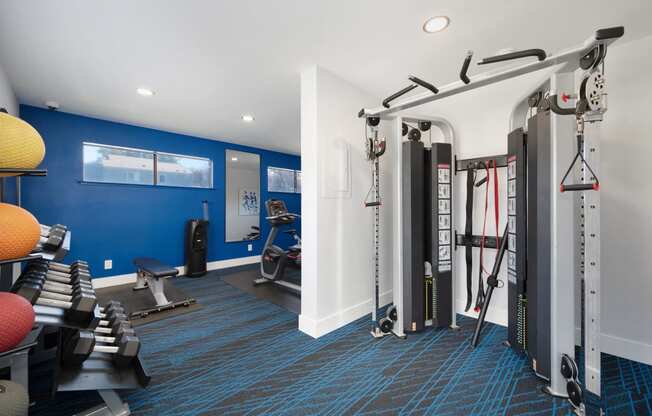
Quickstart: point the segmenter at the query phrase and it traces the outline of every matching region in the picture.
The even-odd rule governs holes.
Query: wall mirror
[[[261,207],[260,194],[260,156],[252,153],[230,150],[226,150],[226,185],[225,189],[226,211],[226,242],[248,241],[260,239],[260,211]]]

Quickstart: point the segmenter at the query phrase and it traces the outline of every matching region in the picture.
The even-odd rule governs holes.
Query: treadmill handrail
[[[272,220],[277,219],[284,217],[291,217],[294,219],[302,217],[298,214],[288,213],[284,213],[286,214],[281,214],[274,216],[269,216],[265,217],[267,221],[268,220]]]

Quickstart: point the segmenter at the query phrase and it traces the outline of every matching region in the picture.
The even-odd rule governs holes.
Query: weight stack
[[[424,330],[425,320],[425,290],[424,241],[425,237],[424,228],[424,147],[421,141],[408,141],[402,143],[402,190],[403,226],[403,309],[402,314],[405,332],[412,332]]]
[[[186,266],[186,276],[191,277],[196,277],[203,276],[207,271],[207,249],[208,247],[207,234],[209,222],[204,220],[193,219],[187,221],[186,226],[185,244]]]
[[[508,268],[508,341],[510,345],[516,352],[523,353],[527,352],[527,297],[526,290],[527,272],[526,267],[527,245],[527,206],[526,177],[527,167],[526,150],[527,136],[521,127],[511,132],[508,136],[508,236],[509,240],[507,256]]]

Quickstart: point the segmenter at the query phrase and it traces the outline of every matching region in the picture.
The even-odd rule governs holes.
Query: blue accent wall
[[[267,166],[300,169],[300,157],[292,155],[101,120],[23,105],[20,109],[21,118],[34,126],[43,137],[46,145],[46,157],[41,167],[48,169],[48,177],[25,177],[22,181],[22,204],[43,224],[61,223],[68,226],[72,233],[71,251],[66,260],[84,259],[89,262],[94,277],[134,273],[133,258],[141,256],[154,257],[172,266],[184,265],[184,238],[185,222],[191,218],[202,218],[202,200],[208,200],[210,214],[208,261],[213,261],[259,255],[270,227],[265,219],[265,209],[261,205],[261,219],[262,238],[253,242],[253,252],[247,252],[248,242],[225,243],[225,150],[230,149],[260,154],[261,163],[261,203],[272,197],[284,200],[290,212],[300,213],[300,194],[267,193]],[[153,186],[82,183],[82,143],[85,141],[210,158],[213,162],[214,189],[177,188]],[[284,248],[293,243],[291,238],[283,233],[276,242]],[[113,270],[103,270],[104,259],[113,259]],[[300,231],[300,223],[295,227]]]

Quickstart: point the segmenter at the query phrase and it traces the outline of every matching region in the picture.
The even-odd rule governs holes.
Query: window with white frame
[[[186,187],[203,188],[213,188],[213,177],[212,160],[205,158],[173,154],[139,149],[84,142],[83,147],[83,182],[89,182]]]
[[[276,167],[270,167],[267,168],[268,184],[268,191],[271,192],[294,193],[301,193],[301,172],[296,170]]]

